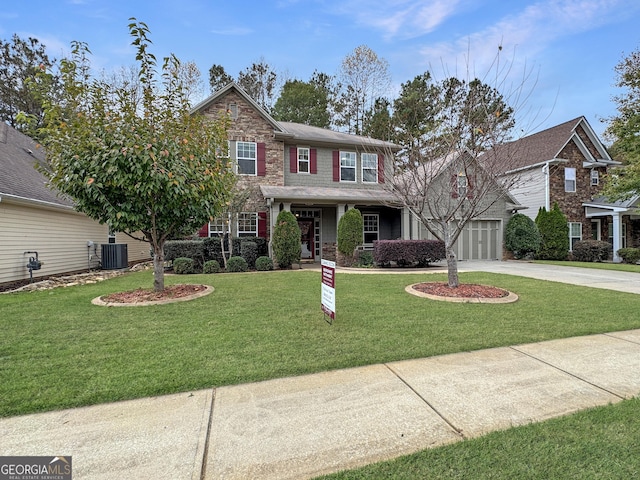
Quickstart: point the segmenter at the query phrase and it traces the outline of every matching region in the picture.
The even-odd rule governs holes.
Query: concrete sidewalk
[[[614,403],[640,394],[640,329],[398,362],[180,394],[0,419],[0,455],[72,455],[75,479],[151,478],[158,479],[300,479],[355,467],[498,430],[551,418],[599,405]]]

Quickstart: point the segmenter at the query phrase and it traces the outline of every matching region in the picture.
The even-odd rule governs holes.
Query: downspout
[[[542,167],[542,172],[545,177],[545,207],[546,211],[550,211],[550,185],[549,164],[548,160]]]

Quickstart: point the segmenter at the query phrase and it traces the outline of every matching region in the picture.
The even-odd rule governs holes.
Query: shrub
[[[528,258],[537,252],[540,247],[541,241],[540,233],[534,221],[526,215],[518,213],[513,216],[507,223],[505,231],[505,248],[513,253],[516,259]]]
[[[255,268],[255,263],[258,256],[258,248],[257,244],[253,241],[242,241],[241,244],[241,257],[245,259],[248,265],[248,268],[253,269]]]
[[[200,271],[205,261],[204,244],[202,240],[173,240],[165,242],[164,248],[165,261],[173,261],[179,258],[188,258],[193,260],[194,265],[194,269]]]
[[[193,259],[184,257],[180,257],[173,260],[173,267],[174,273],[179,274],[190,274],[194,273],[194,263]]]
[[[551,211],[547,212],[544,207],[541,207],[535,221],[541,236],[541,244],[536,254],[537,258],[547,260],[564,260],[567,258],[569,249],[569,234],[567,220],[560,210],[556,202]]]
[[[618,255],[623,259],[624,263],[636,264],[640,259],[640,248],[623,248],[618,250]]]
[[[283,210],[278,215],[274,229],[272,243],[273,254],[279,268],[284,269],[291,268],[293,263],[300,263],[301,253],[301,232],[295,216],[289,211]]]
[[[346,256],[352,257],[357,246],[362,245],[363,241],[363,218],[360,211],[355,208],[353,208],[346,211],[340,219],[338,223],[337,242],[337,248],[339,252]]]
[[[248,269],[248,265],[245,259],[239,256],[233,256],[228,259],[227,265],[227,272],[246,272]]]
[[[362,267],[369,267],[374,265],[374,259],[372,251],[365,250],[361,250],[356,252],[356,256],[355,260],[357,266]]]
[[[218,235],[213,237],[208,237],[203,239],[203,250],[204,256],[206,261],[212,260],[216,260],[220,265],[224,264],[224,259],[222,254],[221,245],[221,239]],[[228,247],[228,238],[226,235],[224,240],[226,250]]]
[[[382,240],[374,242],[374,248],[373,257],[376,263],[383,265],[393,262],[399,265],[410,265],[417,263],[420,265],[427,265],[432,262],[440,261],[446,257],[445,251],[444,242],[437,240]]]
[[[256,270],[261,271],[268,271],[273,270],[274,264],[273,266],[273,262],[271,258],[267,256],[262,256],[258,258],[257,259],[255,263]]]
[[[268,242],[266,238],[260,237],[249,236],[245,237],[240,237],[232,238],[231,242],[232,246],[232,256],[242,256],[241,251],[242,243],[248,241],[256,243],[258,251],[257,256],[268,256]]]
[[[585,240],[576,242],[573,247],[573,258],[575,261],[590,262],[601,262],[608,259],[611,248],[611,244],[605,241],[589,240]]]
[[[221,269],[220,264],[217,260],[209,260],[204,263],[203,268],[203,272],[204,274],[208,274],[219,273]]]

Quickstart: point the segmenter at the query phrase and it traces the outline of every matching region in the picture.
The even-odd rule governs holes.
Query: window
[[[340,181],[347,182],[356,182],[356,152],[344,152],[340,151]]]
[[[457,188],[458,196],[463,198],[466,197],[467,193],[468,185],[468,180],[466,175],[462,172],[458,174],[457,179]]]
[[[599,171],[595,169],[592,169],[591,172],[590,176],[591,180],[591,184],[592,186],[596,186],[599,185]]]
[[[238,174],[249,175],[256,175],[256,164],[257,162],[256,143],[252,142],[237,142],[236,147],[236,155],[238,170]]]
[[[379,239],[379,214],[363,214],[363,240],[365,244],[371,244],[375,241]]]
[[[622,232],[622,236],[620,244],[620,248],[627,248],[627,243],[626,239],[627,235],[627,224],[623,223],[621,224]],[[613,224],[614,223],[610,222],[608,228],[608,240],[613,246],[613,239],[614,235],[613,228]]]
[[[569,227],[570,251],[572,251],[575,243],[582,240],[582,223],[576,222],[569,222]]]
[[[304,148],[300,147],[297,149],[298,161],[298,173],[310,173],[310,152],[309,148]]]
[[[364,153],[361,155],[362,163],[362,181],[365,183],[378,183],[378,159],[377,154]]]
[[[236,119],[238,118],[238,108],[237,104],[233,103],[230,103],[228,107],[228,112],[231,118],[235,120]]]
[[[116,243],[116,232],[113,228],[109,226],[108,233],[108,243]]]
[[[238,237],[247,236],[258,236],[258,217],[257,213],[253,212],[243,212],[238,214]]]
[[[576,168],[564,168],[565,176],[565,192],[576,192]]]
[[[218,217],[209,223],[209,237],[214,236],[219,236],[224,235],[227,231],[228,217]]]

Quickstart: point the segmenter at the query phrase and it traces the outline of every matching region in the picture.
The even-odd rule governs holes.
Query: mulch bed
[[[444,297],[467,298],[500,298],[509,296],[509,291],[495,287],[475,284],[461,284],[456,288],[450,288],[446,282],[429,282],[414,285],[412,288],[420,292],[432,295]]]
[[[137,303],[151,301],[157,301],[180,298],[186,297],[202,291],[206,289],[205,285],[182,284],[178,285],[165,286],[164,292],[156,292],[151,289],[138,289],[131,291],[114,293],[101,297],[103,301],[111,303]]]

